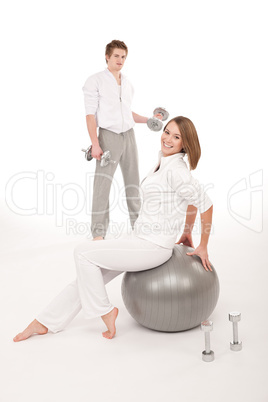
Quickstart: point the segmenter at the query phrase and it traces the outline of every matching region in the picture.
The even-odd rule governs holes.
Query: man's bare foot
[[[112,339],[115,336],[116,332],[115,322],[118,315],[118,308],[114,307],[114,309],[110,312],[108,314],[104,315],[101,317],[103,320],[108,329],[108,331],[102,333],[103,336],[108,339]]]
[[[14,342],[18,342],[24,340],[28,338],[33,334],[36,333],[42,335],[47,333],[48,332],[48,328],[35,319],[35,320],[30,323],[28,327],[21,333],[17,334],[13,339]]]
[[[103,240],[105,239],[101,236],[99,236],[94,238],[93,237],[93,241],[98,240]]]

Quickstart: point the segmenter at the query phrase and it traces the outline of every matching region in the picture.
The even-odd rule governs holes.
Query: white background
[[[220,400],[267,401],[268,394],[264,370],[267,357],[267,268],[265,251],[267,236],[267,137],[267,23],[265,1],[156,1],[152,2],[64,1],[34,1],[10,1],[1,7],[0,25],[1,43],[1,213],[1,305],[3,330],[0,341],[4,351],[1,360],[3,385],[0,392],[3,402],[43,400],[87,401],[163,400]],[[13,336],[34,318],[35,314],[71,280],[75,273],[72,255],[73,246],[90,234],[89,228],[94,162],[86,162],[80,149],[91,143],[86,129],[82,87],[88,76],[106,68],[104,53],[106,44],[113,39],[123,40],[130,50],[123,71],[135,87],[133,112],[150,117],[155,106],[165,106],[171,117],[182,115],[190,118],[197,127],[203,155],[193,175],[207,188],[214,205],[214,224],[209,246],[209,253],[220,278],[221,293],[218,305],[213,315],[215,363],[202,363],[203,338],[198,329],[179,334],[161,334],[142,328],[127,314],[120,296],[120,279],[108,285],[111,298],[119,305],[121,313],[119,335],[109,344],[100,335],[102,324],[98,321],[89,323],[80,316],[63,333],[32,338],[16,345],[12,341]],[[151,133],[145,125],[136,124],[135,130],[139,153],[141,180],[155,162],[160,145],[160,133]],[[242,312],[241,333],[244,343],[243,351],[235,354],[229,350],[231,328],[228,322],[228,312],[237,309]],[[118,202],[118,192],[123,187],[119,168],[114,181],[119,184],[112,192],[111,222],[127,224],[128,218],[122,192]],[[74,230],[68,230],[71,221]],[[198,233],[194,237],[198,245]]]

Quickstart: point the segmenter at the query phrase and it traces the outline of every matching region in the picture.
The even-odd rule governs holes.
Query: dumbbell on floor
[[[107,166],[110,163],[116,163],[116,161],[112,160],[111,159],[111,152],[107,150],[107,151],[104,152],[101,157],[100,164],[101,167]],[[91,145],[86,149],[82,149],[83,152],[85,152],[85,157],[87,161],[91,161],[93,158],[92,153],[91,155],[92,145]]]
[[[168,119],[169,115],[165,108],[159,107],[155,109],[153,113],[154,115],[152,118],[148,119],[147,124],[150,130],[155,131],[159,131],[162,129],[163,125],[161,119],[156,118],[155,115],[159,114],[162,115],[162,119],[164,121]]]
[[[202,360],[206,362],[210,362],[214,360],[214,353],[210,348],[210,333],[213,329],[213,322],[211,321],[206,320],[201,323],[201,328],[205,335],[205,349],[202,353]]]
[[[211,332],[213,328],[213,322],[211,321],[206,320],[201,323],[201,328],[202,330],[205,334],[205,349],[202,353],[202,359],[203,361],[210,362],[214,360],[214,353],[210,348],[210,336],[209,332]],[[233,351],[238,351],[242,350],[242,342],[238,340],[238,323],[241,319],[241,313],[239,312],[233,312],[229,313],[229,321],[233,323],[233,340],[230,344],[230,349]]]
[[[234,341],[230,342],[230,349],[233,351],[240,351],[242,348],[242,342],[238,340],[238,323],[241,319],[241,313],[239,312],[233,312],[229,313],[229,322],[230,320],[233,324],[233,340]]]

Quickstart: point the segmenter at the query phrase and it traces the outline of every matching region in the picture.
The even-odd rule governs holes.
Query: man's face
[[[106,58],[108,62],[107,67],[112,71],[120,71],[122,68],[126,59],[126,51],[123,49],[114,48],[111,56],[106,56]]]

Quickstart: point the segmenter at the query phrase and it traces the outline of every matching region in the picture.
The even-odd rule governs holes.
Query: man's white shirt
[[[133,128],[135,124],[132,113],[131,106],[134,93],[134,88],[125,75],[121,74],[121,89],[113,75],[107,67],[105,70],[88,77],[83,87],[85,107],[85,111],[86,115],[95,115],[97,126],[114,132],[119,134]]]

